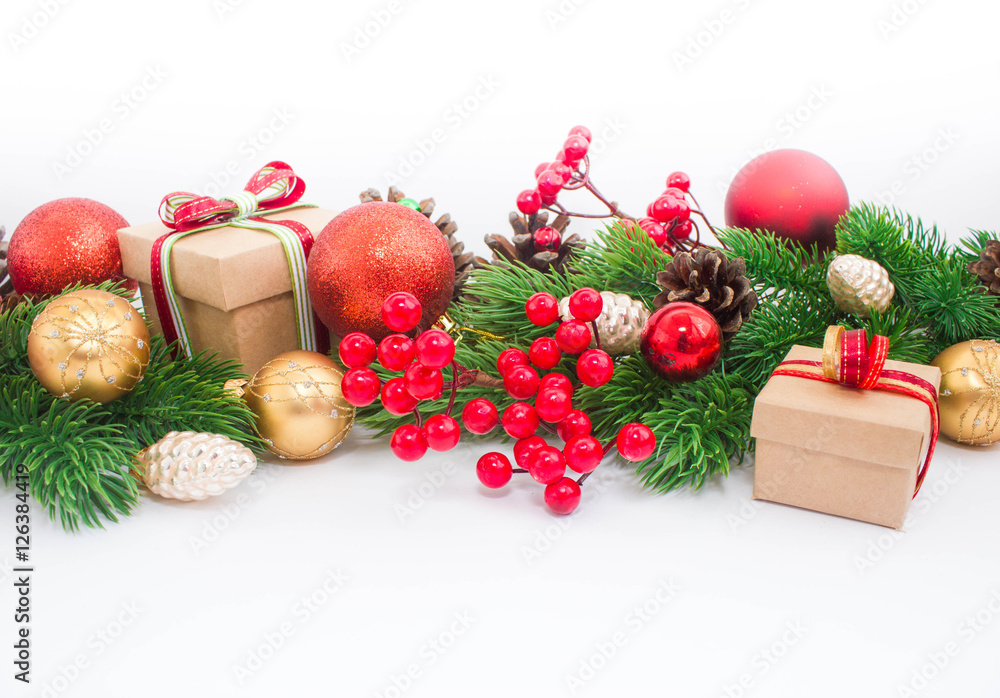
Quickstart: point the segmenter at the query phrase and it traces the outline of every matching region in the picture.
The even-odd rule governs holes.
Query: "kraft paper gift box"
[[[175,243],[171,259],[173,282],[194,352],[209,350],[242,363],[249,374],[253,374],[266,362],[282,352],[299,348],[289,267],[283,247],[276,236],[265,231],[228,226],[191,234]],[[150,256],[155,240],[170,231],[161,221],[118,230],[125,276],[138,280],[146,315],[157,335],[163,333],[152,290]],[[303,224],[316,236],[337,213],[319,208],[302,208],[262,216],[269,220],[292,220]]]
[[[798,377],[773,375],[755,401],[750,434],[757,439],[753,498],[776,502],[901,529],[905,520],[931,440],[932,423],[930,409],[919,399],[895,392],[862,389]],[[904,371],[929,382],[937,393],[942,375],[939,368],[889,360],[884,370]],[[822,349],[794,345],[785,360],[822,361]]]

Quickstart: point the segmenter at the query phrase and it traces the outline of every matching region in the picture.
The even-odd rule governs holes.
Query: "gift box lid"
[[[291,281],[287,261],[281,243],[275,235],[264,231],[227,226],[190,235],[178,241],[173,248],[171,263],[175,291],[179,295],[227,311],[291,291]],[[147,284],[151,283],[150,257],[154,241],[170,231],[161,221],[122,229],[118,231],[125,275]],[[321,208],[301,208],[265,216],[269,220],[291,220],[305,224],[316,236],[337,213]]]
[[[772,376],[756,399],[751,427],[753,437],[891,467],[914,468],[922,461],[929,445],[931,416],[927,405],[917,398],[884,390],[863,390],[817,380],[788,376]],[[938,391],[942,374],[937,367],[889,360],[884,369],[909,372],[930,383]],[[822,349],[795,345],[784,360],[822,361]]]

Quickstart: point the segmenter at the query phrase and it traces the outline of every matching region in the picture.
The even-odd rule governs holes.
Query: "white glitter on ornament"
[[[54,330],[49,333],[49,338],[54,339],[59,337],[59,335],[58,331]]]
[[[941,393],[944,396],[950,396],[952,393],[950,389],[944,388]]]
[[[139,349],[143,349],[145,345],[144,340],[140,339],[138,340],[137,341],[137,346]]]
[[[265,403],[269,403],[271,401],[271,397],[269,393],[265,393],[262,399]]]
[[[113,308],[115,304],[115,303],[114,299],[109,299],[106,303],[106,304],[109,308]]]
[[[974,426],[979,426],[982,424],[982,420],[978,418],[973,421]]]
[[[294,361],[290,361],[288,364],[289,368],[295,368],[299,366],[298,362]]]
[[[116,377],[114,376],[107,376],[106,380],[108,384],[112,384],[116,382]]]
[[[314,383],[311,381],[306,381],[302,383],[302,387],[307,389],[313,387]]]
[[[78,306],[76,305],[69,305],[68,308],[69,312],[74,313],[78,312]]]
[[[124,320],[129,321],[133,318],[131,312],[126,312],[123,316]]]
[[[83,379],[86,373],[85,369],[78,369],[76,373],[76,377],[81,380]]]
[[[964,376],[968,376],[969,370],[968,368],[964,367],[962,368],[961,369],[961,375]]]
[[[65,362],[61,362],[58,366],[61,372],[62,371],[66,371],[69,365]]]

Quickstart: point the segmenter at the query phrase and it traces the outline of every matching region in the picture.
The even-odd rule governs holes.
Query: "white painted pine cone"
[[[182,432],[170,432],[154,445],[142,451],[137,458],[141,465],[141,473],[144,481],[151,491],[163,497],[186,501],[201,500],[217,495],[236,486],[253,471],[257,463],[255,455],[242,444],[221,435],[186,431]]]
[[[853,254],[836,256],[828,268],[827,283],[832,297],[839,310],[867,317],[872,309],[882,313],[889,306],[893,298],[895,289],[886,270],[876,262]]]

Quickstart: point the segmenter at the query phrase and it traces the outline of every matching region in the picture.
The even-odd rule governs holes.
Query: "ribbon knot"
[[[233,218],[238,219],[245,218],[253,214],[258,212],[260,203],[256,195],[248,191],[242,191],[234,194],[221,197],[221,201],[228,201],[233,203],[237,206],[237,211]]]

